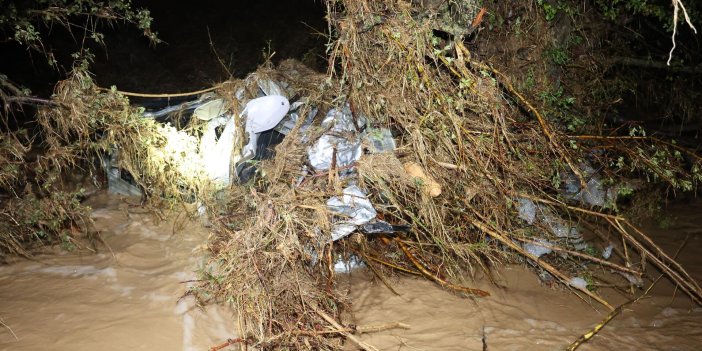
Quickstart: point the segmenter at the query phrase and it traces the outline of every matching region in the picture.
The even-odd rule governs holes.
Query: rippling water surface
[[[202,259],[201,247],[208,232],[194,223],[174,233],[174,220],[157,222],[152,215],[139,213],[120,199],[100,194],[93,202],[95,223],[110,248],[95,255],[65,254],[38,257],[34,261],[20,260],[0,268],[0,319],[7,327],[0,326],[0,350],[205,350],[237,336],[233,313],[224,307],[194,308],[191,300],[179,299]],[[462,298],[445,291],[428,281],[406,278],[394,280],[394,288],[402,294],[395,296],[383,285],[362,272],[354,272],[349,279],[340,282],[340,287],[351,292],[357,325],[377,325],[402,321],[410,326],[408,330],[397,329],[362,335],[362,339],[382,350],[482,350],[485,342],[488,350],[560,350],[601,320],[607,314],[597,306],[591,306],[564,291],[542,286],[534,274],[522,267],[505,267],[499,274],[506,287],[502,289],[480,282],[474,284],[491,292],[492,297],[475,300]],[[702,307],[693,304],[667,281],[662,281],[649,297],[628,308],[581,350],[702,350]],[[678,259],[699,282],[702,273],[702,200],[690,204],[677,204],[668,212],[677,217],[672,227],[663,230],[651,225],[649,231],[667,252],[672,253],[687,237],[688,242]],[[613,292],[603,292],[612,302],[624,302],[626,298]]]

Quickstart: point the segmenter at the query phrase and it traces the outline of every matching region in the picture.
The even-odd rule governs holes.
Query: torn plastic
[[[544,255],[551,253],[552,251],[551,247],[553,244],[547,240],[543,239],[535,239],[538,243],[525,243],[522,245],[525,251],[526,251],[530,254],[535,256],[539,258]]]
[[[331,238],[333,242],[351,234],[359,226],[367,223],[374,219],[378,214],[364,192],[357,185],[353,185],[343,189],[343,196],[340,198],[335,196],[329,199],[326,204],[328,209],[336,215],[345,218],[333,224]]]
[[[518,198],[518,217],[525,221],[529,224],[533,224],[536,218],[536,211],[537,207],[532,200],[524,198]]]
[[[524,198],[518,198],[517,203],[518,217],[531,225],[539,223],[550,232],[552,236],[560,240],[559,242],[564,241],[576,250],[581,251],[586,250],[588,246],[578,229],[568,221],[556,215],[547,207],[534,203],[532,200]],[[534,239],[543,245],[529,243],[523,244],[524,249],[537,257],[540,257],[551,252],[551,246],[555,244],[544,237]]]
[[[379,128],[377,129],[370,129],[366,132],[364,136],[364,140],[367,141],[368,151],[375,154],[388,152],[392,152],[396,149],[396,144],[394,139],[390,130],[386,128]]]
[[[610,201],[616,200],[616,193],[609,192],[605,187],[600,176],[597,172],[590,164],[584,162],[579,165],[580,171],[586,182],[586,188],[582,190],[580,181],[574,173],[568,172],[563,176],[564,190],[566,197],[570,200],[592,206],[603,207]]]
[[[536,205],[532,200],[524,198],[517,198],[518,208],[518,217],[529,224],[534,224],[537,220],[545,225],[545,226],[555,237],[563,239],[565,238],[576,239],[581,237],[576,227],[571,225],[569,222],[553,214],[551,210],[540,205]]]
[[[581,237],[576,227],[572,226],[569,222],[559,217],[545,211],[541,219],[554,236],[562,239],[567,238],[573,239]]]
[[[229,185],[231,180],[230,171],[232,161],[236,162],[241,158],[241,154],[238,152],[234,155],[234,145],[239,134],[237,134],[235,118],[228,116],[221,116],[210,120],[200,142],[200,152],[207,176],[216,186],[223,187]],[[216,138],[216,129],[223,125],[225,126],[219,138]]]
[[[623,276],[631,284],[639,288],[642,288],[644,283],[643,279],[639,276],[636,276],[625,272],[617,271],[615,270],[614,272],[619,274]]]
[[[588,285],[586,280],[580,277],[575,277],[571,278],[568,284],[572,287],[573,287],[582,291],[586,291],[587,289],[587,285]]]
[[[247,160],[255,157],[257,153],[257,143],[259,134],[275,127],[287,113],[290,105],[285,97],[277,95],[259,97],[249,101],[239,117],[246,116],[245,131],[248,135],[249,141],[242,151],[234,150],[234,145],[238,144],[239,134],[236,117],[227,114],[225,103],[223,99],[212,100],[198,107],[193,113],[194,117],[208,122],[200,142],[200,153],[209,179],[219,186],[225,186],[231,183],[230,171],[232,162],[237,163],[243,159]],[[224,124],[224,129],[219,137],[216,136],[217,129]]]
[[[611,242],[608,246],[603,249],[602,253],[602,257],[606,260],[608,260],[611,256],[614,246]]]

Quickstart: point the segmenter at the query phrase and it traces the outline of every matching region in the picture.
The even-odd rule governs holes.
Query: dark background
[[[152,28],[164,42],[153,46],[137,29],[119,23],[101,24],[99,30],[105,34],[104,47],[90,41],[85,43],[95,55],[95,61],[91,67],[98,84],[105,87],[116,85],[120,90],[144,92],[176,92],[201,89],[232,77],[241,78],[264,62],[264,52],[275,52],[274,63],[286,58],[296,58],[319,70],[326,69],[325,50],[327,30],[324,5],[318,0],[305,0],[281,1],[277,0],[233,1],[202,0],[198,1],[170,1],[142,0],[133,2],[134,8],[147,7],[154,18]],[[15,82],[32,90],[35,95],[49,96],[56,81],[64,77],[72,62],[71,54],[80,50],[82,32],[69,33],[65,28],[53,28],[42,27],[42,32],[46,34],[45,49],[55,55],[59,64],[58,71],[49,66],[42,53],[32,51],[10,40],[0,44],[0,70]]]

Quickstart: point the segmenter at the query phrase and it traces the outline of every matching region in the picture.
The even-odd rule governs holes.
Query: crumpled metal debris
[[[151,118],[159,120],[165,116],[169,115],[175,112],[185,112],[196,109],[212,101],[215,97],[215,95],[211,93],[207,93],[202,95],[195,100],[185,102],[171,106],[166,107],[156,111],[144,112],[142,116],[145,118]]]
[[[330,169],[332,165],[332,159],[336,151],[336,167],[342,168],[350,166],[360,159],[362,153],[360,141],[350,142],[347,139],[325,134],[309,149],[308,154],[310,163],[316,171],[321,171]]]
[[[223,115],[227,112],[226,105],[224,99],[214,99],[202,104],[195,109],[193,113],[193,117],[205,121],[209,121],[214,118],[219,117]]]
[[[271,96],[276,95],[285,97],[290,98],[288,91],[288,85],[283,82],[276,82],[272,80],[268,79],[261,79],[257,79],[257,84],[263,95],[267,96]]]
[[[338,240],[352,233],[359,226],[367,223],[374,219],[378,214],[364,192],[357,185],[352,185],[342,190],[344,195],[340,198],[336,196],[329,199],[326,204],[328,209],[336,215],[345,218],[333,224],[331,236],[333,241]]]
[[[129,196],[141,196],[142,194],[141,189],[137,186],[128,182],[122,178],[122,172],[119,166],[119,150],[115,147],[112,154],[102,159],[103,167],[106,172],[108,183],[108,190],[110,193]]]
[[[370,153],[391,152],[395,149],[395,142],[389,129],[380,129],[364,130],[367,122],[363,116],[354,116],[348,103],[341,107],[330,109],[320,125],[326,132],[307,149],[309,163],[313,171],[322,171],[330,169],[334,163],[339,169],[350,168],[362,157],[364,141]],[[357,185],[351,185],[343,190],[343,197],[331,197],[327,202],[327,207],[335,214],[347,218],[334,223],[331,235],[333,241],[339,240],[357,230],[366,234],[389,233],[409,230],[409,227],[392,225],[384,222],[375,220],[377,213],[363,191]],[[311,122],[317,112],[314,107],[304,122],[303,128]],[[288,123],[288,130],[292,129],[298,121],[300,115],[295,115]],[[347,169],[341,172],[342,177],[347,179],[355,173]],[[307,137],[303,130],[302,138]]]
[[[331,109],[327,114],[322,122],[322,127],[328,131],[318,139],[308,150],[308,157],[311,165],[317,171],[327,170],[331,168],[332,160],[336,152],[336,166],[341,168],[350,166],[360,159],[362,152],[361,142],[359,134],[359,130],[365,125],[365,118],[359,118],[359,121],[355,122],[348,103],[343,108],[339,109]]]
[[[297,124],[300,118],[302,107],[308,103],[306,98],[303,98],[291,104],[290,111],[276,127],[275,130],[284,135],[288,135]],[[318,108],[315,106],[311,106],[299,130],[302,143],[307,141],[307,137],[306,133],[312,124],[314,118],[318,112]]]
[[[359,231],[365,234],[394,234],[400,232],[408,232],[412,229],[411,226],[403,225],[393,225],[387,222],[379,220],[376,220],[359,226]]]

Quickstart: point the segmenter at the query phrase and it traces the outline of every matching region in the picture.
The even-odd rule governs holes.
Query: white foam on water
[[[84,266],[71,265],[67,266],[54,266],[44,267],[34,270],[27,269],[29,271],[33,271],[42,273],[59,275],[65,277],[83,277],[89,279],[96,279],[99,277],[104,277],[108,279],[108,281],[115,281],[117,274],[114,268],[108,267],[100,269],[90,265]]]
[[[96,209],[98,210],[93,210],[89,216],[93,219],[110,219],[114,217],[114,211],[109,209]]]
[[[144,297],[147,299],[154,302],[165,302],[169,300],[173,300],[175,298],[174,297],[153,292]]]
[[[674,308],[669,307],[665,307],[661,312],[661,315],[665,317],[670,317],[674,316],[678,314],[678,311]]]
[[[193,338],[195,327],[195,321],[191,314],[190,309],[194,303],[194,299],[190,297],[185,297],[187,298],[180,299],[176,305],[175,309],[175,313],[183,316],[183,336],[182,343],[184,351],[192,351],[196,350],[193,345]]]
[[[122,286],[115,284],[111,286],[112,289],[118,292],[119,292],[121,297],[125,297],[130,296],[135,289],[135,287],[129,286]]]
[[[151,239],[163,242],[168,240],[169,239],[169,235],[159,235],[156,231],[152,230],[145,226],[139,226],[139,232],[140,236],[144,238]]]
[[[186,281],[190,280],[195,279],[195,275],[191,272],[180,271],[173,273],[172,276],[179,281],[183,282]]]

